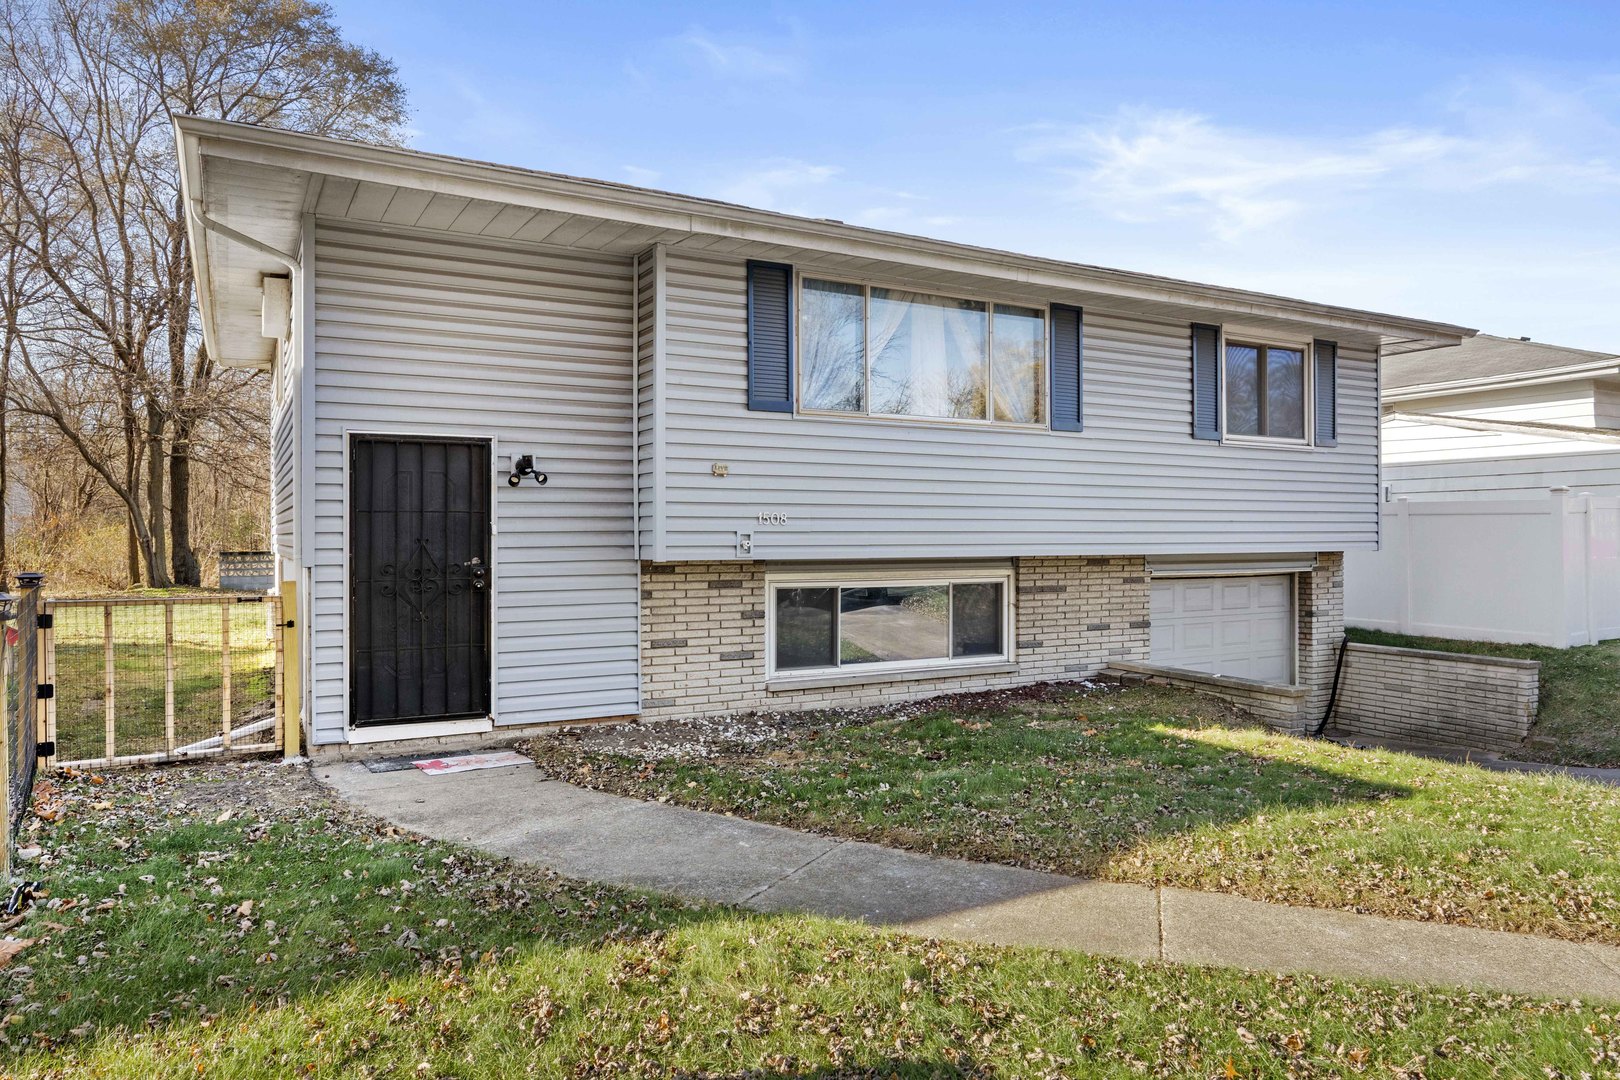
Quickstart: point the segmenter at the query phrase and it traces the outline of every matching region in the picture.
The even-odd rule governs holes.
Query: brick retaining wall
[[[1352,643],[1347,648],[1338,699],[1331,722],[1332,729],[1350,736],[1448,746],[1500,750],[1519,746],[1534,720],[1539,698],[1540,663],[1534,661]]]

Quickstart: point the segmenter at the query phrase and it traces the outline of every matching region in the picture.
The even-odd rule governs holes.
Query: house
[[[1385,512],[1380,551],[1354,551],[1346,557],[1346,619],[1352,625],[1424,636],[1573,647],[1620,636],[1620,356],[1480,334],[1454,347],[1392,355],[1383,363],[1382,452]]]
[[[282,580],[296,583],[304,732],[317,751],[390,740],[503,735],[538,724],[880,702],[1094,675],[1108,665],[1152,665],[1220,686],[1283,726],[1311,723],[1325,705],[1342,624],[1342,552],[1379,543],[1377,363],[1388,351],[1459,343],[1470,329],[914,237],[615,184],[198,119],[176,124],[205,343],[219,362],[265,370],[273,384],[273,538]]]
[[[1542,496],[1554,486],[1597,495],[1620,495],[1620,355],[1552,346],[1524,339],[1479,334],[1456,347],[1391,356],[1384,365],[1382,422],[1384,479],[1389,497],[1409,496],[1414,499],[1495,499]]]

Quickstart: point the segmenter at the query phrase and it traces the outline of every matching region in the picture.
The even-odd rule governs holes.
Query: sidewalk
[[[357,806],[416,832],[553,869],[568,877],[732,904],[763,912],[794,911],[848,918],[928,936],[1001,944],[1067,949],[1118,957],[1441,985],[1460,985],[1551,996],[1620,999],[1620,948],[1507,933],[1263,903],[1223,894],[1090,881],[1011,867],[936,858],[712,814],[584,790],[547,778],[531,765],[430,777],[414,769],[375,773],[356,763],[314,765],[314,775]]]

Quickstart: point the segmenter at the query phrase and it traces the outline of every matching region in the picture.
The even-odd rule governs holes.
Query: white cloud
[[[902,232],[946,228],[954,225],[963,219],[956,216],[940,214],[919,214],[915,206],[873,205],[857,211],[851,219],[854,223],[870,227]]]
[[[730,79],[751,80],[796,75],[801,64],[791,48],[766,46],[746,41],[724,41],[704,29],[695,28],[675,38],[674,43],[686,58],[717,77]]]
[[[627,164],[620,167],[627,180],[630,184],[645,186],[655,185],[663,174],[658,170],[636,165]]]
[[[814,211],[802,209],[797,201],[809,191],[824,186],[842,171],[837,167],[810,163],[793,159],[779,159],[766,162],[734,176],[719,188],[716,196],[723,200],[757,208],[814,216]]]
[[[1225,126],[1194,112],[1129,108],[1100,123],[1043,129],[1026,140],[1019,157],[1051,167],[1064,181],[1068,194],[1126,222],[1191,220],[1227,242],[1270,229],[1308,212],[1331,212],[1356,193],[1371,190],[1468,191],[1492,185],[1520,184],[1565,191],[1620,187],[1620,158],[1614,157],[1611,125],[1577,93],[1559,93],[1531,84],[1519,86],[1507,100],[1486,100],[1465,93],[1449,102],[1446,123],[1427,127],[1393,126],[1357,135],[1284,135]]]
[[[457,140],[477,145],[505,145],[534,142],[540,138],[542,130],[536,122],[533,110],[513,102],[509,97],[499,94],[492,97],[469,78],[457,73],[446,79],[448,89],[462,106],[454,136]]]

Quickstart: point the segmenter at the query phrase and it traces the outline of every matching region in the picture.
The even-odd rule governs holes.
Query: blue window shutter
[[[792,267],[783,264],[749,261],[747,265],[748,381],[748,409],[791,413],[793,409],[793,338]]]
[[[1317,340],[1313,345],[1315,388],[1315,445],[1330,447],[1336,446],[1337,426],[1336,420],[1337,396],[1337,344],[1331,341]]]
[[[1220,376],[1219,353],[1220,329],[1216,326],[1204,324],[1191,324],[1192,434],[1195,439],[1219,441],[1220,437]]]
[[[1051,385],[1050,396],[1051,426],[1052,430],[1083,431],[1083,312],[1080,308],[1062,304],[1051,304],[1050,359]]]

